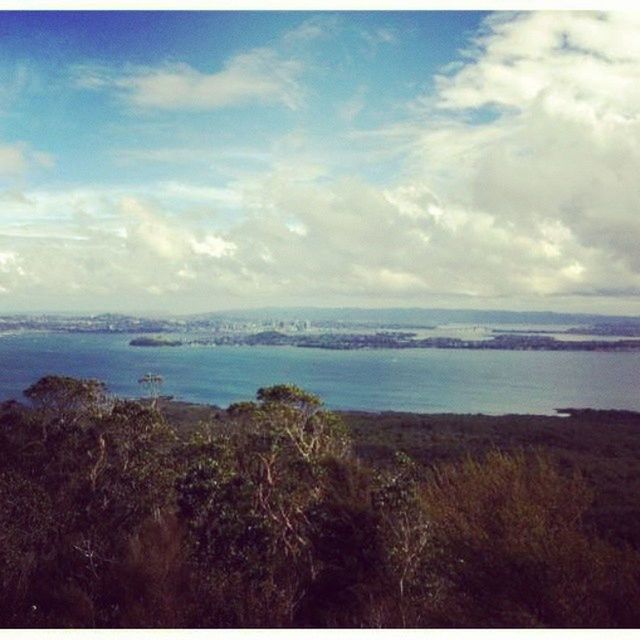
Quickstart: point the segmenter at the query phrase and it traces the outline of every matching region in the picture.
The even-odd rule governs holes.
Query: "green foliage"
[[[279,403],[294,406],[300,409],[312,409],[320,406],[321,402],[318,397],[294,385],[277,385],[265,388],[260,388],[257,392],[256,396],[258,400],[263,403]]]
[[[255,486],[237,474],[230,473],[214,460],[210,464],[197,466],[188,470],[178,484],[178,506],[183,517],[188,523],[197,558],[205,564],[214,564],[226,571],[247,570],[257,573],[264,568],[269,538],[269,532],[255,505],[253,498]]]
[[[137,528],[135,534],[129,538],[126,549],[120,561],[111,565],[105,586],[110,592],[107,597],[118,612],[116,621],[120,627],[186,627],[192,618],[190,610],[191,582],[185,560],[184,530],[175,514],[165,509],[158,517],[148,518]]]
[[[463,463],[438,468],[432,481],[423,488],[422,497],[432,530],[433,551],[426,572],[437,587],[439,596],[431,601],[432,615],[443,624],[457,626],[634,626],[640,621],[636,607],[640,597],[639,585],[640,567],[638,554],[630,551],[618,550],[588,534],[582,525],[582,517],[592,497],[580,476],[563,476],[545,456],[508,455],[492,451],[483,462],[468,459]]]
[[[77,379],[69,377],[48,375],[42,378],[25,390],[24,394],[42,418],[47,418],[57,423],[74,422],[101,414],[109,409],[110,402],[103,382],[92,379]]]
[[[20,625],[25,612],[21,607],[31,582],[42,560],[50,551],[50,547],[55,541],[55,522],[51,504],[48,495],[37,484],[12,472],[1,472],[0,477],[0,609],[0,621],[8,626]]]
[[[106,604],[95,616],[94,607],[103,595],[103,578],[118,559],[128,540],[142,522],[172,500],[173,475],[169,466],[175,434],[158,413],[131,401],[108,401],[103,383],[48,376],[29,388],[26,393],[34,407],[32,412],[12,407],[0,417],[5,449],[19,453],[5,459],[11,474],[2,477],[2,508],[16,510],[19,503],[23,515],[30,518],[28,525],[21,525],[19,517],[3,518],[4,538],[30,540],[25,530],[32,536],[46,530],[48,549],[46,553],[39,551],[35,541],[28,543],[37,560],[37,570],[30,571],[31,581],[23,580],[22,616],[33,611],[34,624],[51,624],[68,605],[65,594],[74,601],[86,600],[82,620],[66,617],[68,624],[109,623],[115,612]],[[11,568],[5,565],[4,580],[11,579]]]
[[[290,385],[259,390],[256,403],[244,403],[230,406],[226,422],[212,424],[208,431],[197,436],[187,446],[189,463],[178,485],[178,504],[190,535],[195,571],[210,598],[210,608],[217,611],[218,624],[251,625],[258,611],[284,622],[291,619],[294,603],[310,569],[309,510],[322,496],[325,472],[323,461],[330,457],[348,456],[349,444],[345,429],[336,416],[324,410],[316,397]],[[256,605],[248,612],[238,611],[229,606],[228,589],[241,591],[235,597],[249,599]],[[220,584],[228,584],[227,595],[220,593]]]
[[[168,402],[142,404],[110,398],[101,382],[48,376],[25,391],[31,405],[2,403],[0,412],[0,623],[6,626],[414,627],[419,626],[633,626],[640,624],[640,555],[633,548],[616,546],[597,536],[586,518],[594,495],[582,478],[545,455],[495,450],[489,438],[475,440],[464,433],[464,418],[448,418],[450,426],[433,439],[437,417],[420,418],[421,437],[430,441],[430,452],[410,445],[416,441],[414,423],[405,416],[386,416],[387,422],[399,421],[406,450],[375,465],[356,457],[347,428],[316,396],[290,384],[259,389],[255,401],[231,405],[226,412],[209,407],[190,413],[204,424],[179,440],[163,413]],[[449,463],[456,440],[466,437],[475,456]],[[481,418],[491,433],[520,433],[503,419]],[[558,430],[544,434],[559,443],[568,434]],[[389,447],[382,432],[378,446]]]
[[[394,466],[379,474],[372,500],[379,517],[379,526],[387,555],[388,569],[388,590],[395,607],[389,612],[389,623],[402,627],[427,625],[429,620],[425,619],[423,602],[430,597],[429,586],[422,571],[432,538],[429,518],[423,506],[420,493],[424,482],[424,470],[403,452],[397,452]]]
[[[296,625],[310,627],[346,627],[379,626],[385,618],[384,605],[388,570],[383,540],[380,534],[379,515],[373,508],[371,500],[372,478],[370,471],[351,459],[326,458],[323,462],[323,488],[321,497],[307,511],[309,548],[313,569],[310,573],[295,618]]]

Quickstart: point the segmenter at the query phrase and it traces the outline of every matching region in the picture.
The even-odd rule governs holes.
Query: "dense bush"
[[[29,404],[4,403],[0,410],[0,622],[5,626],[251,627],[570,626],[637,626],[640,622],[640,557],[634,549],[613,546],[585,527],[584,515],[592,496],[581,477],[555,467],[546,456],[493,451],[484,458],[428,467],[398,453],[395,463],[377,469],[355,457],[344,424],[313,395],[288,384],[258,390],[255,402],[238,403],[205,424],[191,437],[180,440],[154,404],[112,399],[100,382],[48,376],[25,391]]]
[[[1,418],[5,472],[0,490],[1,537],[9,541],[8,554],[16,539],[23,547],[29,540],[31,545],[20,554],[20,588],[14,594],[14,607],[3,609],[4,624],[57,625],[108,625],[118,621],[119,609],[110,592],[118,593],[108,583],[110,574],[120,562],[131,536],[147,519],[172,502],[173,476],[170,467],[174,434],[160,414],[135,402],[108,399],[100,382],[46,377],[24,392],[33,405],[31,409],[10,403]],[[2,581],[10,585],[17,560],[13,558]]]
[[[440,624],[456,626],[637,626],[640,622],[640,566],[638,554],[628,549],[617,549],[589,534],[582,525],[582,519],[592,497],[583,480],[576,475],[565,477],[543,456],[507,455],[494,451],[483,461],[467,460],[461,464],[443,466],[435,471],[433,480],[422,488],[422,498],[431,528],[431,558],[424,571],[438,587],[438,596],[431,599],[430,607]]]

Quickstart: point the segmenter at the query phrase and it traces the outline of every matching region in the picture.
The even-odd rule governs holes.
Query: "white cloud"
[[[198,241],[194,239],[191,240],[191,248],[195,254],[209,256],[215,258],[220,258],[226,256],[232,256],[235,252],[238,246],[232,242],[225,241],[224,239],[214,235],[206,235],[202,241]]]
[[[156,188],[156,194],[162,198],[176,198],[182,201],[188,201],[218,203],[228,206],[236,207],[241,204],[241,194],[231,188],[225,188],[188,184],[172,181],[159,183]]]
[[[0,144],[0,176],[11,177],[21,176],[27,173],[28,169],[40,167],[48,169],[52,168],[56,164],[52,155],[41,151],[34,150],[28,145],[21,142],[9,144],[8,143]]]
[[[7,255],[0,269],[0,286],[6,291],[55,291],[69,296],[78,291],[112,300],[173,296],[192,302],[215,299],[221,305],[258,300],[273,303],[304,299],[327,305],[335,301],[429,305],[444,295],[468,296],[479,306],[496,299],[502,307],[567,305],[567,299],[640,296],[640,73],[639,18],[583,13],[529,13],[491,17],[462,64],[454,65],[438,80],[436,93],[412,104],[410,121],[354,135],[350,142],[372,146],[378,140],[381,158],[406,153],[407,163],[395,182],[379,186],[352,177],[334,178],[326,157],[318,158],[304,133],[295,131],[228,185],[192,185],[169,180],[136,188],[78,189],[61,192],[26,192],[3,199],[4,235],[0,233],[0,256]],[[298,104],[297,68],[261,49],[231,61],[220,73],[209,75],[184,67],[139,70],[108,80],[135,104],[159,108],[212,108],[253,99]],[[233,209],[236,218],[223,224],[217,214],[219,206]],[[250,92],[244,81],[255,73],[263,77]],[[164,161],[172,152],[161,148],[153,161]],[[205,211],[197,216],[189,214],[194,202]],[[56,261],[43,258],[56,251]]]
[[[356,118],[366,106],[366,99],[367,87],[363,85],[360,85],[349,99],[342,105],[338,108],[338,112],[341,118],[350,122]]]
[[[437,96],[425,98],[421,119],[407,129],[414,143],[412,166],[414,183],[425,181],[441,200],[465,208],[473,219],[490,216],[493,230],[499,229],[534,260],[527,274],[505,289],[516,295],[536,291],[547,294],[626,291],[640,288],[640,258],[636,249],[640,242],[640,185],[636,178],[640,169],[640,48],[637,37],[640,24],[639,15],[558,12],[492,16],[465,62],[450,75],[439,77]],[[518,265],[505,260],[503,281],[507,283]],[[546,264],[555,266],[555,273],[544,275]]]
[[[17,254],[13,251],[5,251],[0,253],[0,268],[4,271],[8,271],[9,267],[16,263],[17,259]]]
[[[120,215],[127,230],[126,241],[130,249],[134,253],[138,252],[155,254],[159,259],[174,260],[182,258],[185,252],[189,242],[187,234],[177,225],[173,225],[163,216],[158,214],[143,203],[133,198],[124,198],[120,205]]]
[[[580,120],[591,117],[634,115],[640,103],[640,88],[634,80],[640,56],[637,34],[640,27],[640,14],[602,14],[586,12],[535,12],[518,15],[513,19],[495,18],[489,21],[487,32],[474,41],[478,48],[464,67],[452,76],[441,76],[438,80],[440,106],[451,109],[476,108],[491,104],[518,110],[533,106],[536,102],[549,111],[559,110]]]
[[[339,27],[340,21],[339,17],[335,15],[329,16],[314,16],[305,20],[298,26],[287,31],[282,38],[282,42],[286,45],[295,45],[300,44],[305,45],[312,41],[326,36],[332,33]]]
[[[0,203],[2,203],[3,207],[10,206],[14,206],[20,209],[29,209],[33,204],[22,191],[15,189],[11,189],[0,192]]]
[[[208,111],[230,106],[252,103],[282,104],[291,109],[297,109],[301,103],[303,94],[298,78],[302,71],[302,64],[294,58],[282,58],[274,49],[263,47],[239,54],[228,60],[221,71],[213,73],[202,72],[185,63],[164,65],[153,68],[128,68],[118,72],[104,67],[88,66],[75,67],[76,87],[92,90],[113,89],[132,106],[148,109]]]
[[[361,35],[370,45],[375,46],[381,44],[395,44],[398,40],[398,35],[395,29],[382,27],[382,28],[360,31]]]
[[[21,145],[2,145],[0,148],[0,174],[11,175],[21,174],[26,171],[28,164],[28,159],[24,147]]]

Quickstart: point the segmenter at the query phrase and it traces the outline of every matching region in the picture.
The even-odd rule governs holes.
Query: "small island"
[[[173,347],[182,345],[184,343],[180,340],[174,340],[166,338],[156,337],[139,337],[132,339],[129,343],[130,346],[141,347],[162,347],[169,346]]]

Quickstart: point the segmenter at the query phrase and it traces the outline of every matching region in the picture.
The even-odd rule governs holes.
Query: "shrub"
[[[469,459],[462,464],[439,467],[422,492],[422,500],[432,528],[433,546],[425,561],[425,578],[435,585],[426,608],[436,621],[446,626],[635,626],[640,622],[639,557],[634,551],[616,549],[589,534],[582,525],[582,517],[592,497],[581,477],[561,475],[545,456],[508,455],[493,451],[481,462]]]

